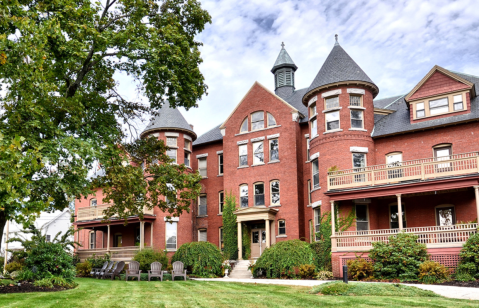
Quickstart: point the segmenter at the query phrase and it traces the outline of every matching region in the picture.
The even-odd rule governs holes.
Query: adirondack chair
[[[116,263],[115,269],[106,274],[105,273],[105,278],[110,277],[113,281],[117,276],[121,281],[120,274],[123,270],[125,266],[125,262],[123,261],[121,261]]]
[[[114,266],[109,268],[111,269],[108,269],[102,273],[101,272],[99,278],[103,279],[108,275],[114,271],[115,271],[117,267],[119,262],[117,262],[113,265]]]
[[[91,276],[94,277],[95,277],[96,273],[102,271],[100,270],[105,270],[108,265],[108,261],[105,261],[105,262],[101,268],[92,268],[92,269],[90,273]]]
[[[184,277],[185,282],[186,280],[187,272],[188,271],[184,270],[184,265],[181,261],[177,261],[172,264],[173,268],[172,272],[171,273],[172,277],[172,281],[174,281],[175,277]]]
[[[126,281],[128,281],[128,277],[137,277],[138,281],[140,281],[141,273],[142,271],[138,268],[140,267],[140,263],[136,261],[130,261],[129,266],[128,264],[128,269],[126,272]]]
[[[158,262],[154,262],[151,264],[151,268],[152,269],[148,270],[148,280],[149,282],[152,277],[158,277],[162,282],[163,278],[163,271],[161,270],[162,268],[162,264]]]
[[[109,262],[107,267],[103,269],[103,267],[99,272],[98,270],[95,274],[95,278],[97,279],[100,279],[107,271],[111,270],[112,266],[113,268],[114,262],[115,261],[111,261]]]

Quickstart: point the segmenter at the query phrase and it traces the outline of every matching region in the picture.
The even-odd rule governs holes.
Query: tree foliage
[[[236,197],[230,192],[225,195],[225,198],[222,216],[223,222],[223,237],[224,247],[223,252],[226,258],[232,260],[236,260],[238,255],[238,250],[237,225],[236,216],[234,212],[237,208]]]
[[[180,246],[171,259],[172,264],[176,261],[181,261],[189,272],[193,275],[201,277],[216,277],[221,275],[222,265],[223,258],[221,252],[216,245],[209,242],[192,242],[190,243],[186,243]]]

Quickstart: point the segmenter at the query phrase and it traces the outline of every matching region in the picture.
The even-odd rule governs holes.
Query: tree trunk
[[[0,211],[0,247],[0,251],[2,251],[4,247],[1,246],[2,245],[2,241],[4,230],[6,224],[6,220],[5,213],[4,211]]]

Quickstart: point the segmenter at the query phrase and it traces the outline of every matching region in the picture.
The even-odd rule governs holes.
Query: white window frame
[[[175,164],[177,164],[177,154],[178,152],[176,148],[169,148],[166,152],[167,156],[171,159],[174,159],[174,161],[170,163]],[[174,158],[170,155],[173,151],[174,153]],[[171,153],[168,153],[169,152]]]
[[[207,178],[207,157],[201,157],[203,158],[198,158],[198,170],[202,178]],[[202,161],[204,161],[204,168],[200,168],[202,167],[200,165]],[[204,174],[204,175],[202,174],[203,172]]]
[[[218,175],[223,175],[224,171],[224,169],[222,172],[222,170],[224,167],[224,158],[222,153],[220,154],[218,154]]]
[[[96,247],[96,233],[94,231],[90,231],[89,234],[89,248],[91,249],[95,249]]]
[[[276,120],[274,116],[271,113],[267,112],[267,127],[274,127],[278,125]],[[271,124],[270,121],[270,116],[274,122],[274,124]]]
[[[240,127],[240,133],[244,133],[248,132],[248,117],[246,117],[243,121]],[[246,126],[244,131],[244,126],[246,122]]]
[[[207,207],[208,201],[207,194],[205,193],[203,193],[198,196],[198,216],[207,216],[208,210],[208,205]],[[203,206],[205,207],[205,214],[201,214],[200,207]],[[201,204],[201,201],[203,197],[205,201],[205,204]]]
[[[311,104],[309,108],[310,114],[310,118],[311,118],[317,115],[317,107],[316,103],[312,103],[314,104]]]
[[[184,151],[184,157],[185,155],[184,162],[185,166],[190,167],[191,167],[191,153],[187,151]],[[188,164],[186,162],[187,160]]]
[[[311,137],[313,138],[318,135],[318,129],[317,122],[317,118],[315,118],[311,120],[311,126],[310,124],[311,130]]]
[[[269,161],[271,162],[275,161],[279,161],[279,139],[277,138],[273,138],[275,139],[269,139]],[[273,142],[277,142],[277,148],[278,146],[277,153],[278,151],[277,159],[272,159],[272,154],[271,147]]]
[[[255,131],[260,130],[265,128],[264,122],[265,122],[264,116],[265,112],[263,111],[256,111],[251,114],[251,131]],[[262,120],[253,121],[253,117],[255,114],[259,114],[260,112],[262,115]],[[263,122],[263,123],[262,127],[254,129],[254,123],[258,123],[256,122]]]
[[[319,160],[317,159],[315,159],[311,161],[312,171],[312,176],[313,190],[319,188],[320,188],[319,178]],[[314,178],[314,177],[316,173],[318,176],[318,182],[316,185]],[[314,170],[314,166],[317,165],[317,172],[315,173]]]
[[[165,246],[167,251],[175,251],[177,250],[178,240],[178,222],[176,221],[172,221],[170,222],[166,221],[165,224]],[[170,247],[167,246],[172,244],[170,243],[169,245],[168,240],[168,238],[174,236],[175,236],[175,244],[174,242],[175,247],[174,248]],[[172,229],[168,230],[168,225],[174,226],[174,230]],[[172,232],[173,230],[174,235],[170,235],[169,232]]]
[[[198,242],[205,242],[209,241],[207,239],[207,229],[205,228],[200,228],[202,229],[198,229]],[[202,241],[201,238],[201,234],[204,233],[204,235],[206,238],[206,239]]]
[[[265,163],[264,160],[264,141],[257,141],[259,142],[254,142],[252,143],[253,153],[253,165],[261,165]],[[259,158],[255,155],[257,154],[261,154],[263,161],[261,162]],[[262,147],[262,151],[256,153],[255,149],[259,149],[260,145]]]
[[[333,111],[325,113],[325,131],[327,132],[340,130],[341,127],[340,112],[339,110],[335,110],[337,111]],[[330,121],[327,120],[328,115],[335,114],[333,113],[337,113],[338,115],[338,120]],[[336,122],[337,121],[338,123],[338,128],[330,129],[328,129],[328,123],[332,122]]]
[[[425,104],[424,102],[420,102],[415,104],[416,108],[415,114],[416,118],[422,118],[426,117]],[[417,113],[422,112],[422,116],[417,115],[419,114]]]
[[[425,118],[434,117],[447,114],[452,114],[458,112],[462,112],[468,110],[467,101],[467,97],[466,95],[467,91],[463,91],[461,92],[451,93],[447,94],[420,100],[416,102],[411,102],[410,104],[413,109],[413,119],[421,119]],[[442,112],[435,114],[431,114],[430,102],[446,98],[448,102],[448,112]],[[456,109],[455,105],[460,103],[457,98],[457,97],[461,96],[462,102],[462,109]],[[423,116],[419,117],[418,114],[419,110],[423,112]]]
[[[352,109],[350,110],[351,128],[354,129],[364,129],[364,112],[365,111],[356,109]],[[357,121],[361,121],[361,127],[353,127],[353,120]],[[353,112],[359,112],[360,116],[360,119],[353,119]]]
[[[318,241],[320,238],[316,236],[316,233],[319,232],[321,221],[321,208],[319,207],[317,207],[313,209],[314,228],[314,235],[315,241]]]
[[[264,182],[257,182],[253,184],[254,200],[254,206],[264,206],[266,204],[265,195],[265,187]],[[263,187],[263,204],[256,204],[256,196],[262,194],[257,194],[256,191],[256,186],[258,185],[262,185]]]
[[[328,110],[338,108],[340,107],[339,96],[337,95],[333,96],[329,96],[324,98],[324,110]],[[330,100],[335,99],[337,100],[337,106],[330,106],[328,109],[328,101],[332,101]]]
[[[249,207],[249,188],[247,184],[243,184],[239,186],[240,194],[240,208],[245,208]],[[243,206],[243,201],[242,203],[243,198],[246,198],[247,204],[246,202],[246,206]],[[246,189],[247,190],[243,190],[244,186]],[[246,195],[245,193],[246,191]]]
[[[223,212],[224,206],[224,191],[219,191],[218,196],[219,215],[220,214],[224,213]]]
[[[167,136],[166,139],[166,145],[169,147],[177,147],[178,145],[178,138],[176,137],[171,137]],[[170,142],[171,141],[173,142]]]
[[[191,151],[191,144],[192,144],[190,140],[186,139],[184,141],[184,149],[188,151]]]
[[[273,205],[280,205],[281,201],[281,188],[280,181],[278,180],[273,180],[271,181],[270,182],[270,204]],[[278,193],[277,191],[278,197],[278,201],[276,202],[273,201],[273,183],[278,183]]]
[[[239,167],[248,166],[248,148],[247,144],[243,144],[238,146],[238,151],[239,155],[238,158]],[[241,164],[241,157],[245,157],[244,156],[246,157],[246,161],[245,159],[246,164]],[[242,155],[241,154],[242,149],[244,149],[246,154]]]
[[[363,95],[357,94],[350,94],[349,97],[349,106],[356,107],[362,107],[363,105]],[[356,104],[356,102],[354,102],[353,103],[352,98],[359,98],[359,105]]]
[[[279,219],[278,222],[278,235],[283,236],[287,235],[286,234],[286,226],[285,219]],[[281,226],[281,221],[284,224],[282,228]],[[282,234],[281,229],[284,229],[284,231]]]

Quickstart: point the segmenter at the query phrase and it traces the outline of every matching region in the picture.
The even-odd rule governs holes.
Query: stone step
[[[232,274],[227,277],[231,278],[246,279],[254,278],[253,277],[251,274],[252,273],[247,273],[245,274]]]

